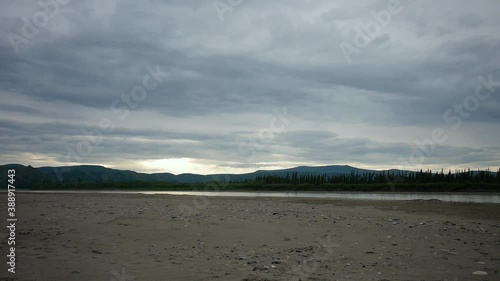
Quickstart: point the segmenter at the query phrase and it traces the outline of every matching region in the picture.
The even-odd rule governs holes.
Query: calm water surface
[[[140,194],[163,195],[181,195],[202,196],[225,197],[273,197],[296,198],[342,199],[371,200],[427,200],[436,199],[449,202],[465,202],[488,203],[500,203],[500,194],[482,193],[391,193],[385,193],[381,192],[377,193],[359,192],[209,192],[187,191],[18,191],[18,192],[41,193],[57,193],[55,194],[72,193],[109,194]]]

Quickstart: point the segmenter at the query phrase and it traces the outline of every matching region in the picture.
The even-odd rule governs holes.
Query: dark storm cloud
[[[358,26],[362,31],[367,23],[374,20],[372,13],[386,10],[390,1],[373,1],[366,3],[319,1],[275,1],[271,2],[246,1],[224,14],[221,20],[211,1],[187,1],[72,1],[60,7],[56,14],[15,52],[8,34],[22,35],[24,24],[22,16],[33,22],[33,14],[41,9],[35,1],[4,2],[0,14],[0,125],[3,162],[29,162],[36,155],[47,156],[47,164],[65,164],[68,158],[68,147],[73,150],[91,138],[85,132],[98,132],[101,120],[111,120],[114,130],[102,134],[102,140],[80,159],[82,163],[97,163],[141,169],[140,162],[154,159],[187,158],[207,166],[206,171],[223,171],[225,167],[244,170],[304,164],[351,164],[387,167],[398,163],[416,149],[415,141],[429,138],[433,129],[442,127],[451,136],[420,164],[449,166],[474,165],[478,167],[499,165],[498,131],[500,104],[497,90],[466,117],[452,113],[464,123],[455,132],[443,118],[444,113],[474,94],[480,76],[500,80],[500,37],[497,32],[500,22],[495,12],[500,6],[496,1],[456,3],[452,1],[402,1],[402,12],[392,15],[391,20],[372,41],[348,62],[339,47],[342,42],[353,44]],[[123,118],[110,108],[117,99],[124,106],[123,95],[130,95],[133,88],[141,84],[148,69],[157,67],[170,74]],[[274,110],[284,108],[290,113],[283,130],[274,132],[270,126]],[[239,148],[243,142],[252,146],[256,155],[251,161]],[[271,141],[263,141],[258,132],[272,132]],[[479,127],[486,133],[475,134]]]

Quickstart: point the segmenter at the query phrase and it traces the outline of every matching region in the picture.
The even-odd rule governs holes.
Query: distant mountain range
[[[296,172],[299,176],[304,174],[317,175],[332,175],[356,173],[360,174],[371,173],[376,174],[388,171],[383,171],[362,169],[345,165],[317,166],[318,167],[302,166],[287,169],[271,170],[259,170],[252,173],[238,174],[216,174],[210,175],[188,174],[190,173],[176,175],[169,173],[154,173],[150,174],[137,172],[128,170],[120,170],[108,168],[101,166],[90,165],[55,167],[42,167],[36,168],[19,164],[9,164],[0,166],[0,179],[5,183],[7,179],[7,170],[12,169],[16,169],[16,185],[20,187],[28,187],[38,183],[51,181],[78,182],[87,182],[110,181],[116,182],[137,181],[167,182],[178,183],[202,183],[215,180],[234,181],[254,180],[258,175],[272,175],[285,176]],[[391,172],[396,173],[401,170],[388,170]]]

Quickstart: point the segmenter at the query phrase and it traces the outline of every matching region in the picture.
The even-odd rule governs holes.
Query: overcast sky
[[[359,167],[380,169],[393,168],[490,168],[496,170],[500,165],[500,82],[500,41],[500,1],[352,1],[308,0],[296,1],[202,0],[152,1],[0,0],[0,164],[17,163],[35,166],[89,164],[148,172],[198,173],[239,172],[307,165],[347,164]]]

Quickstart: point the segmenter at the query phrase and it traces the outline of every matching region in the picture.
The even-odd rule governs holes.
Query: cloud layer
[[[500,34],[499,2],[494,0],[475,3],[467,1],[371,1],[360,3],[348,1],[231,1],[222,0],[150,1],[71,1],[67,0],[17,1],[0,2],[0,98],[1,162],[30,164],[35,166],[86,163],[144,171],[162,171],[207,173],[218,172],[241,172],[299,165],[346,164],[372,168],[496,168],[500,166],[500,96]],[[356,49],[347,57],[342,44]],[[151,70],[169,73],[155,78]],[[366,45],[356,44],[367,38]],[[146,89],[157,81],[157,87]]]

